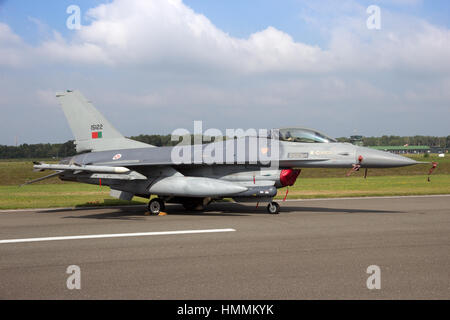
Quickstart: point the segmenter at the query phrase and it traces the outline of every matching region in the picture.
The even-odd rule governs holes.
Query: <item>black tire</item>
[[[267,209],[270,214],[279,214],[280,212],[280,207],[278,203],[276,202],[272,202],[268,204]]]
[[[161,212],[165,210],[165,206],[164,202],[160,199],[158,198],[154,198],[156,199],[153,199],[149,202],[148,207],[149,212],[154,215],[158,215]]]

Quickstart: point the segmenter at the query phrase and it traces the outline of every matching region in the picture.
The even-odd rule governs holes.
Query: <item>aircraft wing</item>
[[[120,162],[121,166],[130,168],[134,167],[149,166],[166,166],[189,165],[197,165],[212,164],[205,161],[199,163],[192,161],[185,163],[186,162],[181,163],[177,163],[168,158],[166,161],[147,159],[149,160],[134,160],[124,161]],[[279,160],[280,166],[290,163],[294,162],[309,163],[314,163],[326,161],[331,160],[328,158],[313,158],[311,159],[297,159]],[[102,166],[116,164],[119,162],[103,162],[99,164]],[[223,163],[224,165],[228,164],[232,165],[241,164],[235,161],[230,163]],[[213,166],[217,163],[212,163]]]
[[[84,165],[72,164],[68,165],[60,164],[47,164],[43,163],[35,162],[33,167],[35,171],[40,171],[51,170],[56,171],[51,174],[46,176],[29,181],[28,181],[20,186],[27,185],[67,173],[71,173],[73,175],[82,174],[91,174],[91,178],[105,178],[121,180],[145,180],[148,178],[125,167],[100,166],[96,165]]]

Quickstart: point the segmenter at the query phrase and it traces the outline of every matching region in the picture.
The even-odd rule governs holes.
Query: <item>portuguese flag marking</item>
[[[92,132],[92,139],[101,139],[102,137],[102,132]]]

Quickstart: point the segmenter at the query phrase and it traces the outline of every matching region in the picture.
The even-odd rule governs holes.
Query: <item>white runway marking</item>
[[[190,230],[172,231],[154,232],[134,233],[112,234],[90,235],[71,236],[49,237],[36,238],[14,239],[0,240],[0,244],[22,243],[33,242],[52,241],[71,240],[92,239],[109,238],[132,237],[152,236],[165,235],[172,235],[193,234],[212,233],[229,232],[233,232],[237,230],[233,229],[208,229],[206,230]]]

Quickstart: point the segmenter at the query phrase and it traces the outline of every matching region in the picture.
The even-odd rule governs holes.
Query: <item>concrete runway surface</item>
[[[255,208],[253,204],[215,203],[204,213],[185,212],[180,205],[167,205],[168,216],[144,216],[144,207],[106,209],[60,210],[33,210],[0,213],[0,299],[450,299],[450,196],[288,201],[282,204],[281,215],[269,215],[264,207]],[[81,290],[68,290],[66,284],[69,275],[65,272],[69,265],[79,265],[81,273]],[[372,265],[380,266],[381,273],[381,290],[369,290],[366,285],[368,276],[367,268]],[[206,233],[155,234],[150,232],[190,231],[210,230]],[[33,243],[23,239],[68,236],[75,238],[39,239]],[[82,239],[77,236],[100,236],[104,237]],[[4,242],[12,239],[20,239],[18,243]],[[218,233],[215,229],[234,229]],[[119,237],[110,237],[118,234],[129,234]]]

